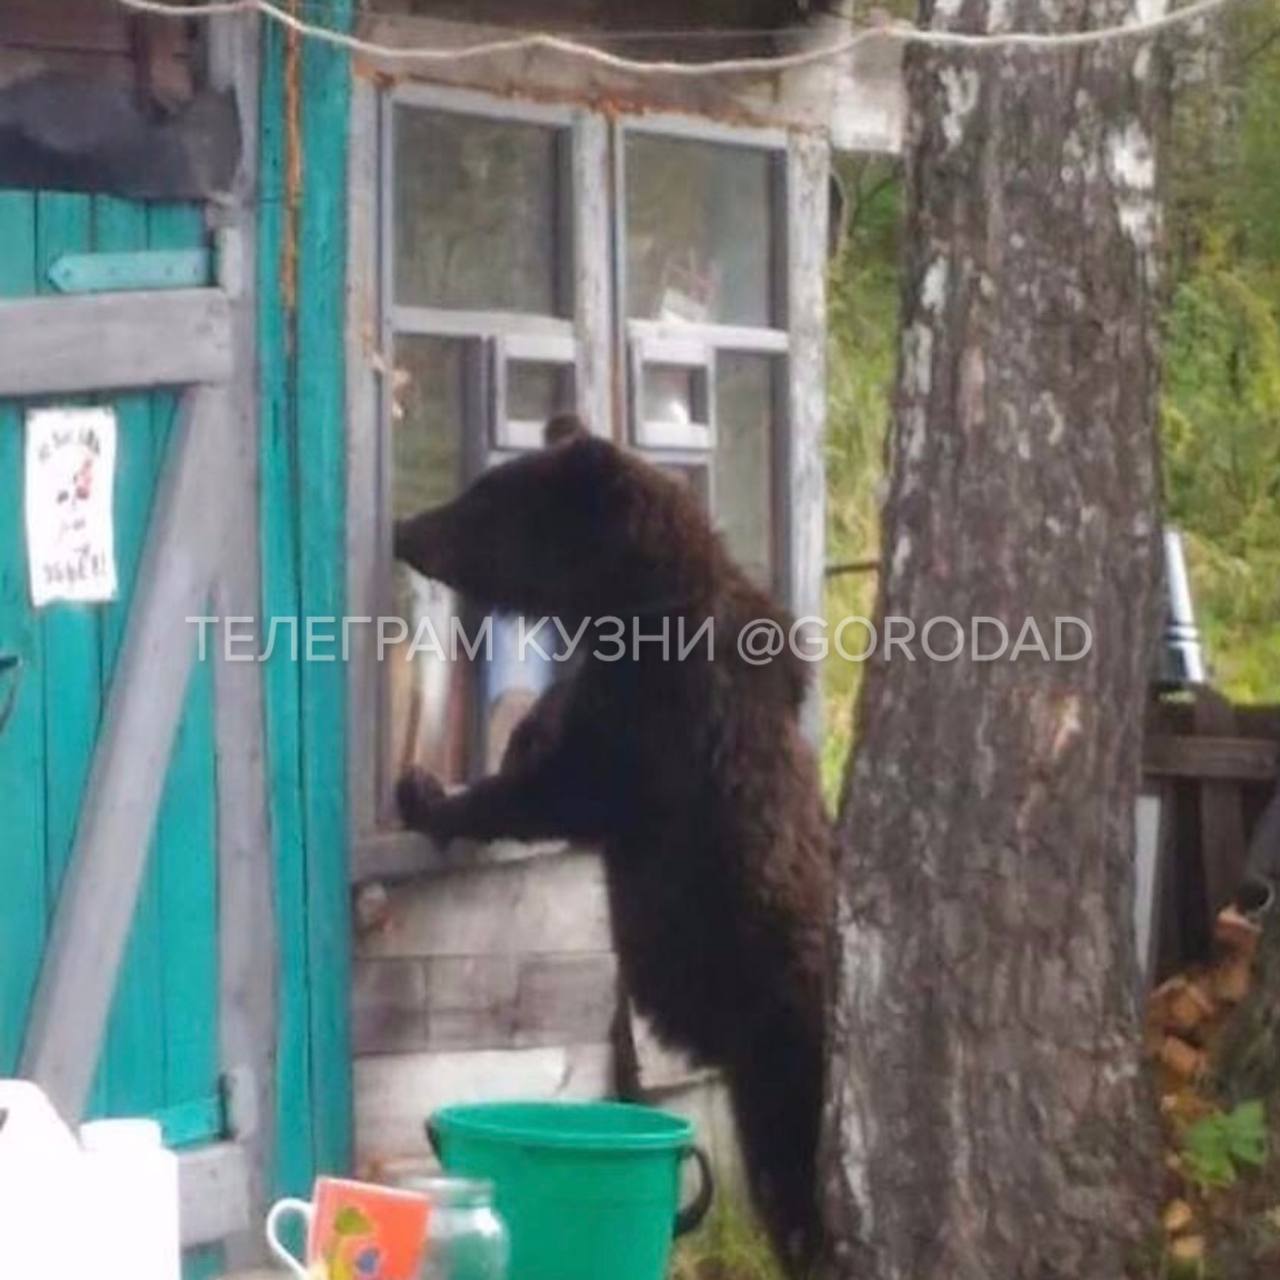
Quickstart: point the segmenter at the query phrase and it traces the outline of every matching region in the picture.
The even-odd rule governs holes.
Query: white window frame
[[[564,364],[571,351],[578,406],[594,430],[608,434],[616,421],[622,441],[660,465],[705,467],[709,491],[713,486],[715,356],[719,352],[772,355],[786,372],[774,378],[776,424],[772,457],[775,590],[797,616],[821,615],[824,547],[825,294],[828,143],[820,134],[730,126],[689,116],[654,114],[611,121],[582,107],[531,102],[466,90],[407,83],[385,93],[357,79],[353,101],[348,303],[348,612],[377,619],[390,613],[390,379],[396,333],[469,339],[476,344],[472,360],[466,477],[511,451],[535,445],[541,425],[505,419],[506,370],[512,359]],[[564,210],[571,219],[572,260],[563,271],[572,317],[407,306],[393,302],[393,110],[399,104],[566,129]],[[769,150],[775,157],[772,327],[629,320],[626,316],[625,140],[633,132]],[[353,627],[349,674],[349,781],[355,876],[399,874],[429,865],[428,841],[396,828],[384,756],[387,691],[377,660],[377,627]],[[700,360],[710,403],[704,430],[674,436],[640,422],[640,376],[644,363],[691,363]],[[806,726],[817,733],[816,680]]]

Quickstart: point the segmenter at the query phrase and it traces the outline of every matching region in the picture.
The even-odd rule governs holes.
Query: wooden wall
[[[423,1124],[430,1110],[452,1101],[509,1096],[583,1097],[611,1094],[624,1076],[653,1102],[690,1113],[723,1169],[736,1165],[736,1147],[720,1081],[665,1050],[626,1012],[621,1016],[601,867],[590,853],[562,851],[511,857],[505,852],[479,851],[473,864],[442,858],[416,837],[388,830],[358,841],[360,874],[388,879],[357,888],[352,1014],[357,1168],[373,1173],[429,1158]],[[669,110],[742,125],[791,128],[795,164],[820,178],[804,186],[823,200],[822,210],[800,202],[793,211],[795,255],[823,255],[828,132],[842,145],[892,152],[900,142],[902,102],[897,45],[892,41],[807,73],[698,80],[649,79],[611,72],[575,60],[537,55],[414,68],[409,62],[356,59],[356,137],[367,131],[360,104],[393,81],[421,80],[550,102],[579,102],[631,112]],[[505,17],[524,29],[569,26],[608,46],[593,2],[471,6],[380,2],[360,11],[360,35],[383,42],[448,48],[510,34]],[[376,236],[377,216],[355,188],[349,309],[351,377],[371,380],[370,317],[377,314],[376,266],[359,262]],[[353,383],[349,432],[357,440],[378,428],[370,407],[377,395]],[[817,345],[806,330],[802,358],[821,359],[821,298],[808,295],[791,303],[818,325]],[[800,579],[821,571],[810,541],[797,539]],[[767,53],[758,41],[749,49],[699,43],[709,57]],[[815,27],[808,40],[826,43],[848,33],[848,22]],[[634,27],[660,25],[653,14],[618,13],[617,22]],[[375,487],[355,462],[352,493],[365,494]],[[801,406],[802,420],[821,425],[821,404]],[[673,26],[703,20],[668,6]],[[678,41],[664,56],[690,56],[690,42]],[[760,21],[739,8],[737,27]],[[352,703],[368,707],[372,693]]]
[[[345,298],[349,66],[344,52],[309,40],[295,57],[278,24],[263,25],[257,255],[262,617],[291,620],[301,632],[306,617],[334,618],[344,613],[346,551],[345,398]],[[262,668],[266,704],[266,769],[272,806],[272,837],[279,936],[280,1029],[276,1073],[277,1193],[306,1194],[315,1173],[347,1170],[351,1162],[351,1070],[348,1008],[350,941],[345,757],[345,668],[338,662],[298,661],[283,638]],[[348,27],[352,0],[334,0],[317,20]],[[290,175],[300,168],[301,190],[290,190]]]
[[[1148,712],[1144,767],[1145,787],[1162,795],[1167,812],[1162,824],[1155,974],[1161,979],[1208,958],[1212,945],[1213,916],[1239,891],[1263,814],[1280,787],[1280,708],[1273,706],[1235,706],[1207,688],[1190,697],[1155,701]]]
[[[836,149],[893,154],[900,152],[905,111],[900,41],[890,37],[868,41],[843,56],[787,71],[698,77],[651,76],[604,67],[561,54],[541,51],[432,64],[424,70],[403,59],[356,58],[357,74],[385,79],[428,78],[435,83],[556,100],[581,101],[633,110],[685,113],[746,125],[794,127],[826,134]],[[512,35],[511,28],[453,11],[452,19],[404,12],[402,5],[384,5],[362,16],[359,34],[379,44],[457,48]],[[781,51],[731,37],[719,42],[678,39],[669,47],[614,45],[612,51],[634,58],[668,57],[673,59],[758,57]],[[567,7],[550,2],[521,6],[526,16],[517,25],[523,30],[564,30],[567,24],[577,39],[610,48],[607,31],[584,35],[582,28],[556,19]],[[802,34],[792,34],[783,52],[834,44],[852,32],[848,18],[815,16]],[[632,28],[655,25],[647,13],[639,19],[627,11]]]
[[[353,987],[353,1040],[356,1057],[357,1160],[362,1167],[428,1152],[422,1127],[428,1111],[447,1102],[507,1096],[594,1097],[612,1092],[610,1029],[617,1003],[616,976],[601,864],[593,853],[568,851],[486,866],[446,871],[390,888],[385,911],[357,942]]]

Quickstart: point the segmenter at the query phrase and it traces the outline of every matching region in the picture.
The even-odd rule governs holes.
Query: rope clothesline
[[[379,59],[424,63],[447,63],[525,52],[553,52],[635,75],[696,78],[712,75],[782,71],[841,57],[870,41],[892,39],[905,43],[943,49],[987,50],[1021,48],[1046,51],[1085,47],[1151,37],[1176,26],[1190,23],[1226,8],[1238,0],[1200,0],[1156,16],[1125,23],[1074,32],[997,32],[977,34],[925,29],[904,24],[867,27],[831,43],[790,54],[691,62],[633,59],[547,32],[531,32],[459,47],[386,45],[308,22],[269,0],[207,0],[187,5],[170,0],[116,0],[126,9],[176,18],[255,13],[301,35]]]

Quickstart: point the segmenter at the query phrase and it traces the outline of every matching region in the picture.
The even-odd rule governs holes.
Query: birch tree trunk
[[[910,51],[906,252],[902,336],[879,604],[880,649],[863,685],[857,752],[842,805],[838,953],[821,1188],[829,1240],[826,1275],[871,1280],[1115,1280],[1131,1259],[1159,1180],[1153,1116],[1142,1072],[1132,916],[1132,855],[1141,719],[1154,629],[1159,538],[1155,295],[1158,213],[1155,195],[1153,53],[1140,43],[1047,53]],[[961,30],[1074,30],[1129,18],[1124,0],[925,0],[924,23]],[[1052,654],[1055,617],[1082,618],[1093,641],[1079,661],[1044,661],[1036,652],[972,661],[972,619],[999,618],[1015,642],[1030,617]],[[954,617],[965,631],[964,653],[952,661],[929,659],[921,638],[929,618]],[[913,661],[884,645],[890,615],[914,622]],[[955,628],[937,623],[927,641],[936,655],[955,647]],[[999,647],[997,627],[980,623],[983,652]],[[1062,648],[1079,648],[1068,626]]]

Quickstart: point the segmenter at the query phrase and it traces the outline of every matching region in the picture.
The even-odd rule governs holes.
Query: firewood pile
[[[1147,1011],[1147,1049],[1155,1065],[1165,1140],[1170,1193],[1162,1214],[1167,1258],[1198,1275],[1204,1266],[1208,1241],[1224,1224],[1221,1220],[1229,1210],[1218,1193],[1234,1184],[1238,1166],[1260,1164],[1265,1155],[1265,1120],[1260,1117],[1260,1102],[1225,1114],[1212,1088],[1211,1068],[1215,1050],[1234,1012],[1250,992],[1262,927],[1233,907],[1225,908],[1215,920],[1213,961],[1173,977],[1150,993]]]

